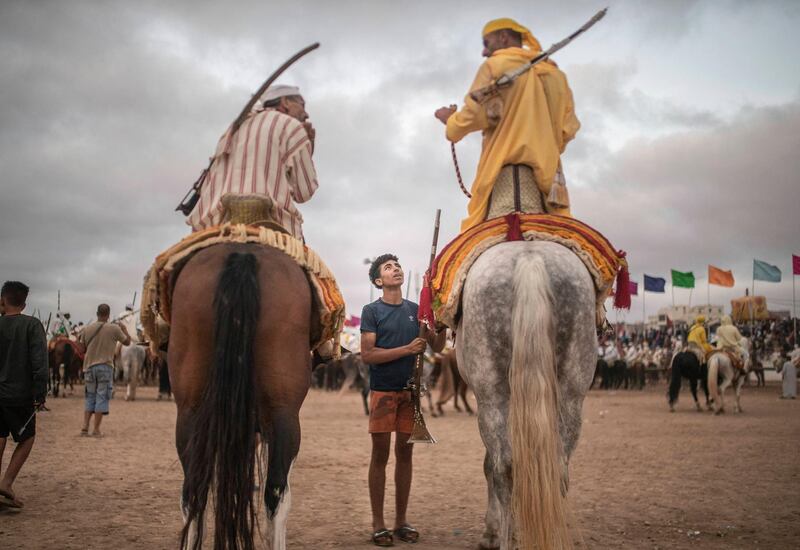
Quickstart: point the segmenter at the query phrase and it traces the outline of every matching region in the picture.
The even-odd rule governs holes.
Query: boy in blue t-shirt
[[[373,521],[373,543],[379,546],[392,546],[394,536],[405,542],[416,542],[420,534],[407,523],[406,514],[412,476],[412,455],[413,445],[408,443],[413,426],[413,410],[411,394],[406,388],[414,369],[416,355],[423,352],[429,342],[435,352],[444,348],[446,334],[444,330],[428,334],[428,340],[419,337],[418,305],[402,298],[403,271],[396,256],[384,253],[372,262],[369,272],[370,282],[383,291],[381,298],[363,307],[361,318],[361,357],[370,367],[370,407],[369,429],[372,439],[372,455],[369,470],[369,487]],[[391,432],[397,432],[395,443],[396,520],[393,532],[387,529],[384,522],[383,505],[385,489],[386,470],[391,444]]]

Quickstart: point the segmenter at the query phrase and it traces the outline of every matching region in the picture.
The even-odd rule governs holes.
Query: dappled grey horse
[[[595,290],[591,276],[580,259],[568,249],[555,243],[517,241],[499,244],[484,252],[470,268],[462,295],[462,315],[457,331],[457,355],[459,368],[476,395],[480,433],[486,448],[484,470],[488,486],[488,507],[481,548],[525,548],[560,549],[572,546],[567,523],[568,462],[580,434],[582,403],[591,383],[597,357]]]

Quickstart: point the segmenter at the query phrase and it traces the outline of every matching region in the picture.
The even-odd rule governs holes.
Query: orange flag
[[[734,287],[734,278],[731,270],[723,270],[710,265],[708,267],[708,277],[709,284],[725,287]]]

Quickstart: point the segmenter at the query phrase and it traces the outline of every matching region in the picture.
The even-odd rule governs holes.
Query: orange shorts
[[[414,421],[412,400],[410,391],[371,391],[370,398],[369,433],[386,433],[397,432],[407,434],[412,432]]]

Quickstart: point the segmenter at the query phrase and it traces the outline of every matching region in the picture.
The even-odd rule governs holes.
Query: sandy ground
[[[662,385],[639,392],[592,390],[585,402],[583,435],[571,465],[571,495],[583,548],[799,548],[800,537],[800,401],[778,400],[779,387],[771,383],[766,389],[744,388],[744,414],[717,417],[694,411],[685,388],[676,414],[668,414]],[[21,513],[0,508],[0,549],[175,548],[181,521],[178,504],[182,476],[172,441],[176,411],[173,403],[156,401],[154,388],[143,388],[137,402],[112,401],[112,415],[104,421],[105,439],[79,438],[82,399],[76,397],[49,400],[50,412],[40,414],[36,446],[15,487],[27,502]],[[287,537],[291,548],[374,548],[369,542],[370,515],[366,482],[369,442],[358,396],[311,391],[302,412],[303,443],[292,477],[293,504]],[[410,519],[423,535],[417,549],[474,549],[482,531],[486,492],[482,469],[482,447],[474,417],[453,412],[427,422],[441,443],[416,448]],[[393,488],[387,489],[387,521],[392,521]]]

